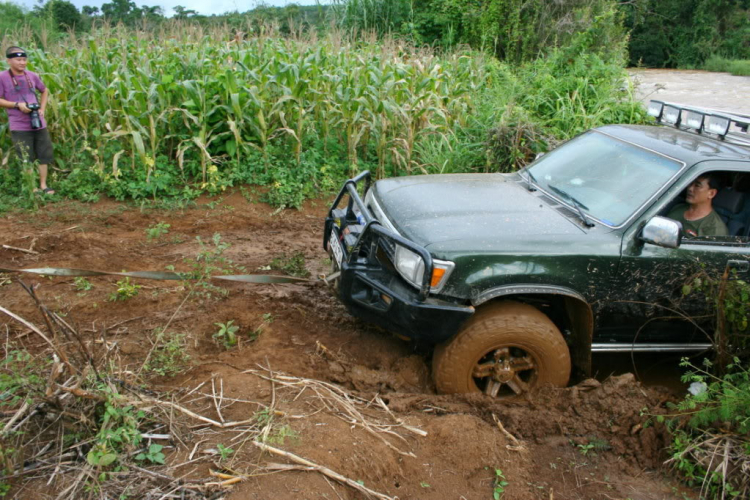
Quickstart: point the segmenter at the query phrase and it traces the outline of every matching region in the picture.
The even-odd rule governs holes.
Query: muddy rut
[[[680,486],[664,470],[666,431],[659,425],[645,426],[641,410],[659,414],[676,394],[658,386],[645,387],[630,374],[600,376],[565,389],[544,389],[520,401],[499,402],[480,395],[438,396],[430,379],[430,354],[352,318],[326,287],[319,284],[267,285],[221,284],[227,292],[186,299],[182,283],[139,280],[139,295],[124,301],[110,302],[118,277],[92,277],[90,291],[76,290],[73,278],[22,277],[35,285],[42,300],[82,331],[94,334],[103,326],[112,327],[109,340],[116,343],[121,364],[137,371],[150,347],[154,330],[169,323],[169,330],[184,335],[191,360],[185,371],[173,378],[151,377],[151,389],[180,395],[211,379],[222,382],[226,397],[236,400],[223,411],[226,419],[248,419],[258,410],[252,401],[267,403],[274,397],[280,411],[278,447],[333,470],[389,497],[404,499],[492,499],[500,473],[508,484],[502,487],[505,499],[631,498],[646,499],[682,498]],[[87,204],[64,202],[48,205],[37,213],[6,214],[0,221],[1,244],[37,252],[0,249],[0,267],[71,267],[105,270],[165,270],[168,265],[185,272],[202,249],[195,237],[207,242],[217,233],[230,246],[223,255],[248,273],[266,272],[273,260],[300,253],[311,276],[326,272],[329,264],[321,246],[321,227],[327,200],[310,201],[303,210],[279,211],[237,193],[199,201],[193,206],[177,211],[148,210],[109,201]],[[232,469],[249,477],[226,492],[230,499],[361,499],[363,494],[311,470],[253,474],[257,464],[284,461],[236,441],[230,430],[202,437],[197,431],[190,445],[200,450],[233,443]],[[361,426],[334,402],[309,387],[278,385],[262,374],[280,374],[328,383],[369,404],[366,410],[393,424],[396,436]],[[33,322],[41,321],[35,308],[17,284],[0,279],[0,304]],[[44,347],[19,324],[0,316],[3,343],[40,351]],[[227,349],[214,338],[218,323],[239,325],[239,345]],[[206,477],[211,464],[199,463],[173,472],[188,477]],[[177,444],[167,456],[167,464],[182,464],[191,450]],[[150,240],[146,230],[161,221],[169,225],[168,232]],[[55,489],[29,485],[38,498],[55,498]],[[22,489],[15,494],[20,498],[32,490]],[[209,406],[193,408],[210,414]]]

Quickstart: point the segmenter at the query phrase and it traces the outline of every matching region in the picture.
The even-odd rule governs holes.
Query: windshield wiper
[[[526,172],[528,185],[528,190],[534,192],[532,191],[537,191],[537,187],[535,187],[539,184],[531,172],[527,168]]]
[[[586,227],[594,227],[594,223],[592,223],[584,211],[584,210],[589,208],[582,204],[571,195],[565,191],[552,185],[546,186],[552,191],[559,195],[560,195],[569,200],[575,207],[581,219]]]

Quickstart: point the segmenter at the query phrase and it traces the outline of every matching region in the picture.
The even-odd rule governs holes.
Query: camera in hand
[[[27,106],[31,111],[30,115],[31,123],[31,128],[35,130],[41,128],[42,126],[40,115],[39,113],[40,105],[39,103],[28,103]]]

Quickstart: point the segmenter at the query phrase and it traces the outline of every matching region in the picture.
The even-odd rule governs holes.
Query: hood
[[[530,192],[517,174],[443,174],[383,179],[375,184],[375,195],[386,216],[400,234],[433,252],[484,248],[495,250],[524,242],[545,241],[548,246],[553,239],[567,240],[586,233],[575,215],[567,217],[538,191]]]

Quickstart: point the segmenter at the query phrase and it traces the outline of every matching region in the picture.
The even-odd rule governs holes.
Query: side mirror
[[[682,237],[682,223],[665,217],[655,216],[648,221],[641,231],[640,239],[644,242],[667,248],[677,248],[680,246]]]

